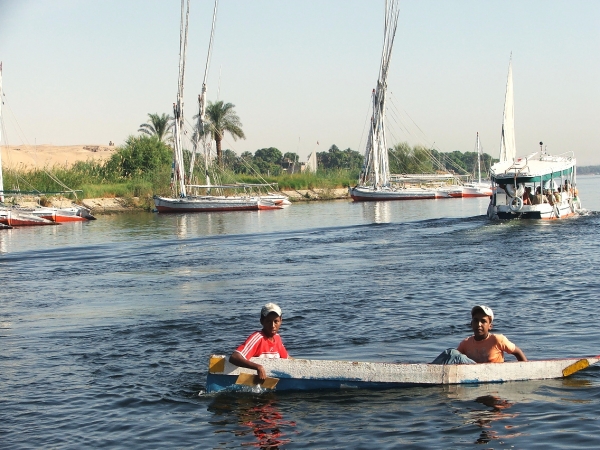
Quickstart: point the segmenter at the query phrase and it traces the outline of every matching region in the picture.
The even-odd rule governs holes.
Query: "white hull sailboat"
[[[478,182],[464,183],[462,191],[462,197],[489,197],[493,194],[491,183],[481,182],[481,147],[479,138],[479,134],[477,132],[476,147],[478,158]]]
[[[386,101],[387,79],[399,13],[399,8],[397,0],[386,2],[386,13],[384,27],[384,41],[377,86],[372,93],[372,114],[369,134],[367,140],[364,163],[357,186],[349,188],[349,193],[354,201],[382,201],[435,199],[450,198],[454,196],[461,196],[461,190],[456,188],[446,190],[433,187],[404,187],[396,185],[391,182],[385,124]]]
[[[415,200],[430,199],[447,198],[451,196],[447,194],[443,191],[429,188],[408,188],[385,186],[378,188],[367,186],[357,186],[349,189],[350,195],[354,201],[380,201],[403,200]]]
[[[221,186],[211,184],[208,174],[209,145],[204,141],[205,159],[206,185],[198,185],[186,184],[182,142],[184,123],[183,104],[184,75],[187,43],[189,8],[189,0],[187,0],[187,8],[182,0],[181,7],[179,74],[177,101],[173,106],[174,110],[174,155],[172,175],[172,181],[173,197],[155,196],[154,200],[157,212],[163,213],[238,211],[281,209],[290,203],[286,197],[275,194],[261,195],[212,195],[212,191],[222,191],[236,189],[247,189],[247,185],[229,185]],[[198,130],[203,130],[206,125],[205,119],[206,103],[206,86],[208,70],[214,35],[218,0],[215,1],[208,54],[202,88],[202,92],[199,96]],[[189,172],[189,180],[191,180],[197,147],[201,134],[206,140],[208,133],[197,132],[194,141],[194,149],[190,163]],[[200,189],[206,191],[206,195],[197,195],[191,194],[191,190],[197,191]]]
[[[390,174],[386,136],[385,119],[387,80],[393,45],[396,31],[399,12],[399,8],[397,0],[386,2],[386,12],[384,28],[384,42],[377,85],[372,94],[372,115],[369,134],[367,140],[364,165],[359,178],[359,182],[357,186],[349,188],[349,193],[354,201],[375,201],[423,199],[436,199],[436,193],[434,189],[409,188],[401,188],[393,186],[390,182]]]
[[[16,206],[4,206],[4,197],[5,193],[14,191],[5,191],[4,188],[2,168],[1,151],[0,153],[0,206],[0,223],[11,226],[32,226],[77,221],[96,220],[91,214],[89,209],[79,205],[74,205],[70,207],[55,208],[50,207],[27,208]],[[2,123],[2,100],[3,96],[2,85],[2,64],[0,61],[0,123]],[[0,142],[2,138],[1,132],[4,126],[0,126]]]
[[[15,210],[11,208],[0,208],[0,224],[6,225],[10,227],[30,226],[49,225],[54,225],[56,222],[21,211]]]
[[[514,108],[512,70],[512,58],[509,64],[501,142],[500,161],[491,167],[490,172],[494,190],[488,209],[489,219],[562,219],[573,215],[582,207],[576,187],[576,160],[572,151],[557,156],[549,155],[540,141],[540,151],[517,159],[516,152],[514,125]]]

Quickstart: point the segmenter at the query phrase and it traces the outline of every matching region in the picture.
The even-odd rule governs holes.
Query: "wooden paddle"
[[[244,385],[252,387],[259,385],[264,388],[269,389],[274,389],[280,379],[267,377],[262,383],[258,377],[258,375],[245,373],[240,373],[235,383],[239,385]]]

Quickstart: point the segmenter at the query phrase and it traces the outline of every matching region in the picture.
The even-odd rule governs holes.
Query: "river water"
[[[592,367],[567,379],[478,386],[256,394],[204,394],[209,354],[228,354],[257,328],[261,304],[274,301],[284,309],[282,337],[292,357],[425,363],[470,334],[470,307],[488,303],[496,312],[495,331],[506,335],[532,359],[594,355],[600,353],[600,334],[597,323],[600,251],[600,177],[580,177],[578,183],[586,214],[562,221],[517,221],[491,224],[485,216],[488,199],[459,199],[354,204],[348,201],[296,204],[282,211],[171,215],[141,213],[100,216],[96,222],[0,231],[0,447],[5,448],[314,448],[600,448],[600,367]]]

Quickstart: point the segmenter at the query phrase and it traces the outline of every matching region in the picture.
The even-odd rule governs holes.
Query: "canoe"
[[[458,365],[447,365],[344,361],[320,360],[252,358],[253,362],[263,365],[267,374],[267,381],[260,387],[254,370],[238,367],[228,362],[228,358],[222,355],[210,355],[206,389],[207,393],[236,389],[236,385],[243,385],[274,389],[278,391],[357,388],[374,389],[436,385],[447,385],[489,383],[499,383],[511,381],[537,380],[567,377],[600,361],[600,356],[532,361]]]

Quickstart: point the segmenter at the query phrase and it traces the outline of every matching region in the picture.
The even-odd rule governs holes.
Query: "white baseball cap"
[[[494,316],[493,310],[488,306],[484,305],[477,305],[472,308],[471,313],[472,317],[478,310],[480,310],[486,315],[490,317],[493,322]]]
[[[281,309],[277,304],[273,303],[267,303],[262,307],[261,312],[261,316],[266,317],[269,313],[273,312],[277,314],[277,315],[281,317],[282,313]]]

